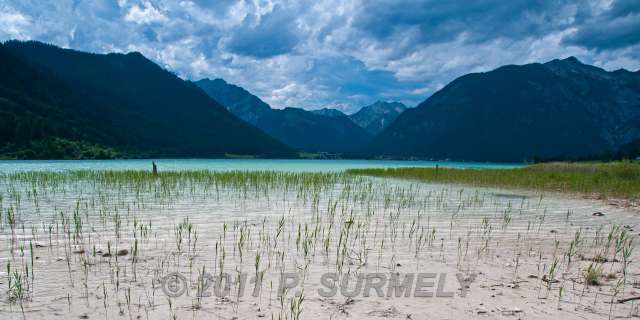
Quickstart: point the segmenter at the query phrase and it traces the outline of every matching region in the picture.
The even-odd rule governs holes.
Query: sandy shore
[[[607,202],[566,196],[343,176],[338,174],[322,179],[300,174],[289,177],[263,178],[248,173],[231,184],[216,176],[204,181],[185,177],[138,182],[97,182],[90,178],[61,178],[45,184],[33,177],[8,179],[0,187],[2,214],[0,265],[0,318],[7,319],[200,319],[357,319],[374,318],[419,319],[504,318],[513,319],[592,319],[637,317],[637,301],[617,302],[621,299],[639,296],[636,242],[637,209],[611,206]],[[221,278],[231,280],[228,289],[217,280]],[[263,279],[257,287],[255,279]]]

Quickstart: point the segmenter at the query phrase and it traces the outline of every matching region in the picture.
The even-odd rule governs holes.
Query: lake
[[[466,162],[431,161],[367,160],[317,160],[295,159],[163,159],[159,160],[143,159],[129,159],[125,160],[12,160],[0,161],[0,173],[5,173],[31,171],[56,171],[79,170],[150,170],[152,161],[156,162],[160,171],[165,170],[175,171],[186,170],[205,170],[218,171],[241,170],[265,170],[307,172],[334,172],[357,168],[385,168],[408,167],[435,167],[435,166],[455,168],[513,168],[522,167],[522,164]]]

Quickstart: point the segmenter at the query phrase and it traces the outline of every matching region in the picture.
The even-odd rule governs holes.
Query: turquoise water
[[[155,161],[160,171],[165,170],[177,171],[184,170],[212,170],[216,171],[235,170],[270,170],[304,172],[332,172],[355,168],[383,168],[406,167],[436,167],[434,166],[457,168],[512,168],[521,167],[521,164],[508,164],[464,162],[430,161],[404,161],[382,160],[313,160],[291,159],[285,160],[257,159],[163,159]],[[0,161],[0,173],[5,173],[31,171],[98,170],[151,170],[151,160],[144,160],[137,159],[133,160],[16,160]]]

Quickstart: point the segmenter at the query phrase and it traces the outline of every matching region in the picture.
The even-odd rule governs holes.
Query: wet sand
[[[71,180],[49,186],[18,179],[7,181],[1,186],[3,216],[0,243],[0,319],[256,319],[363,319],[373,318],[418,319],[502,318],[509,319],[600,319],[638,316],[636,300],[620,303],[618,299],[640,296],[635,239],[638,210],[611,206],[606,201],[586,199],[573,195],[549,194],[365,178],[339,178],[318,184],[309,183],[309,178],[301,174],[287,185],[250,178],[241,186],[177,180],[140,185],[97,183],[85,179]],[[414,280],[408,297],[388,296],[389,282],[381,288],[382,296],[373,288],[367,297],[361,289],[352,298],[344,294],[355,289],[357,280],[377,275],[404,277],[435,273],[420,297],[416,296]],[[328,289],[320,280],[324,274],[335,274],[340,282],[347,278],[350,289],[325,298],[318,291]],[[216,296],[215,285],[201,275],[228,275],[233,281],[226,296]],[[181,284],[168,282],[176,272],[185,278],[186,289],[178,298],[166,295]],[[301,281],[279,298],[278,286],[284,274]],[[475,276],[463,298],[457,275],[468,280]],[[596,271],[595,283],[587,284],[585,274],[589,268]],[[433,297],[442,281],[441,293],[452,293],[452,297]],[[251,280],[258,274],[264,279],[257,290]],[[238,276],[246,276],[244,287],[236,285]],[[16,280],[24,286],[21,292],[16,292]]]

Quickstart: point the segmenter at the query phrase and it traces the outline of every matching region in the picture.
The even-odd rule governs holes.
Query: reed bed
[[[565,192],[581,193],[602,198],[614,197],[635,200],[640,199],[640,161],[621,161],[606,163],[568,163],[564,162],[536,164],[522,168],[508,169],[463,169],[441,168],[403,168],[381,169],[357,169],[347,170],[349,174],[357,175],[406,179],[445,183],[457,183],[477,186],[530,189],[538,191]]]

